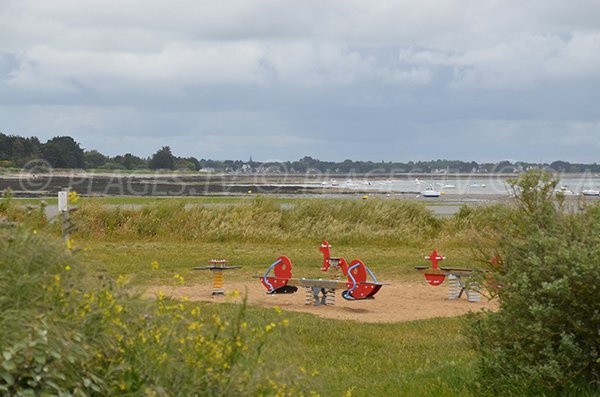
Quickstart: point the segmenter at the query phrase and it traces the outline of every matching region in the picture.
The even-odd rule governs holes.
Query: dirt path
[[[425,282],[420,283],[392,282],[381,289],[374,300],[352,301],[346,301],[341,296],[340,291],[337,292],[335,306],[314,306],[305,304],[305,296],[302,288],[296,294],[276,295],[266,295],[264,288],[257,281],[253,283],[226,283],[227,296],[211,297],[211,285],[185,286],[181,287],[157,286],[148,288],[146,296],[154,296],[160,291],[169,296],[181,298],[186,297],[193,301],[224,302],[239,302],[242,298],[233,296],[232,292],[236,290],[243,294],[247,290],[249,304],[267,307],[279,307],[285,310],[309,313],[325,318],[337,319],[373,323],[389,323],[441,317],[450,317],[462,315],[470,311],[476,311],[486,308],[492,310],[496,308],[495,302],[489,302],[484,296],[479,303],[469,303],[464,296],[460,299],[452,301],[446,300],[448,290],[445,284],[434,288]]]

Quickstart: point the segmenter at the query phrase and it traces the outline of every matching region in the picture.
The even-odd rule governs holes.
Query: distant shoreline
[[[135,178],[169,178],[178,177],[185,178],[189,177],[210,179],[215,178],[254,178],[258,177],[271,179],[292,178],[300,179],[311,178],[371,178],[376,180],[394,178],[404,179],[417,178],[441,179],[464,178],[484,179],[495,178],[514,178],[524,173],[435,173],[413,172],[369,173],[334,173],[322,172],[300,173],[227,173],[221,172],[215,173],[184,171],[165,171],[161,170],[154,172],[146,170],[132,170],[100,171],[96,172],[71,170],[58,170],[37,174],[29,172],[14,172],[2,173],[0,168],[0,179],[12,179],[28,177],[33,175],[41,177],[95,177],[124,178],[128,177]],[[553,174],[575,178],[580,178],[588,176],[595,177],[600,177],[600,173],[577,173],[555,172]]]

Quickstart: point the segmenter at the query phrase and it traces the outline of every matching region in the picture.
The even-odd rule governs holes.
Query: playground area
[[[473,269],[440,267],[439,263],[447,259],[435,250],[423,259],[431,262],[431,266],[418,266],[414,268],[424,275],[424,281],[410,283],[406,281],[383,282],[378,281],[373,271],[360,259],[348,261],[344,258],[331,256],[331,245],[324,239],[319,248],[323,258],[320,267],[321,277],[305,278],[297,275],[307,269],[293,270],[292,260],[286,256],[281,256],[270,265],[264,275],[256,277],[266,290],[257,288],[259,283],[240,282],[230,283],[225,282],[225,272],[242,268],[228,265],[229,261],[222,259],[211,259],[208,266],[196,266],[192,270],[210,270],[212,274],[212,290],[205,283],[183,286],[150,286],[145,295],[150,297],[162,294],[175,298],[198,301],[241,303],[245,297],[249,304],[264,307],[277,307],[283,310],[310,313],[324,318],[372,323],[391,323],[462,315],[468,312],[494,308],[493,304],[481,296],[476,284],[469,286],[466,281],[470,276]],[[207,281],[207,277],[202,276],[196,280]]]

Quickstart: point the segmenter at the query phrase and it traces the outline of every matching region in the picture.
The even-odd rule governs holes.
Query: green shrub
[[[69,324],[61,313],[63,306],[58,304],[55,290],[63,284],[73,284],[73,272],[72,268],[73,260],[60,245],[32,232],[18,228],[0,231],[0,310],[3,314],[0,318],[0,348],[2,355],[0,359],[0,391],[10,395],[26,395],[34,393],[53,395],[69,391],[81,395],[98,388],[93,371],[89,371],[88,362],[93,357],[87,346],[90,340]]]
[[[0,378],[0,395],[118,396],[129,395],[181,396],[297,395],[303,392],[293,385],[285,385],[277,381],[278,375],[265,374],[258,365],[270,334],[287,324],[285,320],[263,322],[246,320],[246,304],[222,312],[204,309],[203,305],[160,297],[156,300],[145,300],[130,296],[130,292],[109,280],[101,283],[87,276],[85,270],[72,254],[65,249],[63,243],[20,227],[0,231]]]
[[[554,193],[557,182],[551,175],[533,170],[512,183],[516,191],[517,204],[514,213],[510,216],[511,224],[503,227],[485,231],[487,241],[495,241],[495,246],[488,250],[487,263],[489,271],[487,278],[489,287],[499,299],[501,308],[495,313],[477,316],[470,322],[472,336],[480,353],[480,383],[487,392],[500,395],[563,395],[581,392],[590,395],[600,392],[600,307],[597,302],[600,297],[600,209],[597,205],[574,212],[569,212],[560,198],[556,198]]]

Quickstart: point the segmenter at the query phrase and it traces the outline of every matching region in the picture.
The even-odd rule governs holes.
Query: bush
[[[510,217],[510,226],[484,231],[487,241],[495,241],[496,245],[488,251],[487,260],[488,269],[487,280],[491,290],[499,299],[501,308],[495,313],[475,316],[470,323],[470,332],[480,353],[480,383],[487,392],[503,395],[531,395],[576,393],[581,390],[595,396],[600,390],[600,310],[598,304],[600,293],[600,207],[596,205],[571,212],[560,197],[555,196],[556,180],[549,174],[533,170],[512,183],[517,197],[517,208]]]
[[[246,305],[230,310],[207,310],[201,305],[160,297],[156,300],[143,300],[129,295],[127,290],[109,280],[98,285],[97,279],[91,279],[71,253],[65,250],[63,243],[19,227],[15,229],[0,229],[0,344],[0,394],[23,396],[35,395],[94,396],[146,395],[163,396],[217,395],[224,396],[302,394],[293,386],[285,386],[261,371],[259,364],[268,335],[285,325],[285,320],[265,323],[246,321]]]

